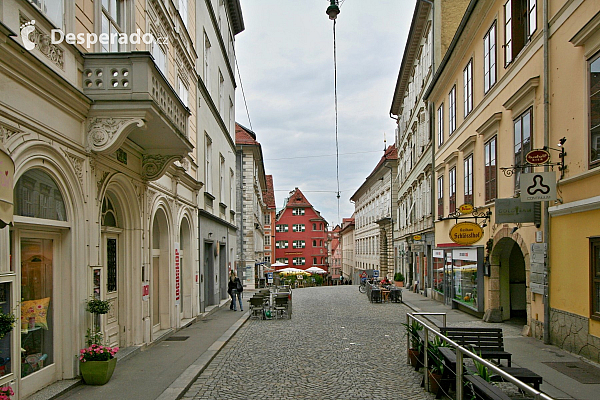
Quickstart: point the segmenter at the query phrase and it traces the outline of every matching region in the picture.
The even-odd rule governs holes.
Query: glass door
[[[55,305],[53,276],[54,272],[54,243],[53,239],[33,238],[22,238],[21,243],[21,319],[20,323],[21,333],[21,377],[25,378],[53,365],[55,361],[55,351],[54,344],[55,334],[54,323],[55,317],[54,313]]]

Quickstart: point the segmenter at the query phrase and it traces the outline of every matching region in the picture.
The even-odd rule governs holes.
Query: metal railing
[[[465,356],[483,365],[490,371],[498,375],[504,380],[513,384],[524,393],[532,396],[536,400],[554,400],[553,398],[535,389],[529,385],[508,374],[493,364],[448,338],[436,330],[436,329],[417,317],[417,316],[443,315],[443,326],[446,327],[446,313],[407,313],[406,323],[409,327],[415,321],[423,326],[424,334],[424,367],[426,372],[428,368],[428,358],[429,336],[431,334],[438,337],[443,341],[454,347],[456,352],[456,368],[455,372],[456,380],[456,400],[463,400],[463,377],[464,369],[463,360]],[[428,375],[425,371],[424,378],[425,388],[428,388]],[[410,340],[407,340],[407,362],[408,360],[408,350],[410,347]]]

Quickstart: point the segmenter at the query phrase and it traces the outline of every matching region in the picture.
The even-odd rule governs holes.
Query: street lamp
[[[327,8],[326,13],[329,17],[330,20],[334,20],[336,19],[338,14],[341,12],[338,4],[338,0],[331,0],[330,2],[330,6]]]

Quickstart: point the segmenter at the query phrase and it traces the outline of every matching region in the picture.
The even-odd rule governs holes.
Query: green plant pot
[[[92,361],[80,362],[80,372],[85,383],[89,385],[104,385],[109,381],[114,371],[117,361],[116,357],[107,361]]]

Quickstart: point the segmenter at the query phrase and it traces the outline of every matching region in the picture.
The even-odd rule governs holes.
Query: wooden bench
[[[507,395],[499,388],[493,384],[489,383],[478,375],[464,375],[464,379],[472,384],[472,388],[476,397],[479,398],[493,400],[511,400],[511,398]]]
[[[507,360],[508,367],[511,367],[511,353],[504,351],[502,328],[479,328],[457,327],[441,327],[440,330],[442,334],[458,344],[471,350],[476,354],[485,359],[490,359],[497,360],[499,365],[501,359]]]

